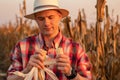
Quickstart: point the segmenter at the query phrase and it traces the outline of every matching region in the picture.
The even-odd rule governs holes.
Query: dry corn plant
[[[107,5],[105,9],[105,4],[106,0],[98,0],[96,7],[97,11],[97,15],[96,26],[92,25],[91,24],[90,28],[86,28],[88,27],[86,19],[86,15],[84,11],[84,10],[78,12],[78,18],[73,22],[75,23],[71,25],[71,22],[70,17],[65,18],[63,21],[64,27],[62,30],[63,34],[68,37],[81,44],[81,45],[86,51],[91,61],[92,65],[93,69],[92,67],[93,80],[119,80],[120,78],[120,31],[119,16],[116,17],[116,23],[110,16],[108,12],[108,7]],[[9,57],[9,53],[17,41],[27,36],[34,35],[32,34],[36,34],[39,32],[36,26],[31,27],[32,21],[25,19],[23,17],[26,13],[26,0],[24,0],[23,3],[23,5],[20,5],[20,16],[16,15],[16,22],[17,23],[13,24],[11,22],[7,25],[2,25],[0,28],[0,54],[0,61],[3,61],[1,62],[0,63],[0,70],[1,68],[0,72],[6,72],[10,63]],[[102,31],[101,27],[101,22],[104,21],[104,27]],[[103,13],[106,13],[104,16]],[[105,11],[106,9],[106,12],[102,12]],[[1,77],[0,80],[2,80]],[[105,16],[106,14],[106,18]],[[6,64],[7,62],[7,66]],[[5,80],[4,78],[3,80]]]
[[[85,25],[82,25],[83,21],[83,15],[82,17],[80,10],[79,13],[78,19],[75,20],[75,25],[69,28],[70,29],[72,29],[68,31],[72,31],[73,36],[70,38],[73,38],[73,40],[78,42],[84,47],[85,45],[85,49],[88,54],[91,61],[93,67],[92,71],[93,75],[93,80],[119,80],[120,78],[120,69],[119,71],[120,65],[119,59],[120,60],[120,42],[120,26],[118,17],[117,15],[117,19],[116,23],[111,22],[113,21],[110,17],[108,13],[108,7],[104,5],[106,1],[104,0],[98,0],[97,4],[100,4],[98,5],[97,6],[97,14],[96,29],[95,26],[90,28],[91,29],[86,29],[86,32],[85,34],[84,32],[85,29],[82,30],[82,26],[83,27],[85,28]],[[105,22],[103,31],[101,28],[101,24],[103,20]],[[68,34],[72,32],[68,32],[68,33],[65,33],[65,35],[70,35]],[[105,9],[106,11],[106,18],[105,15]],[[64,31],[66,32],[66,29],[62,31]],[[65,21],[64,24],[66,23]],[[67,27],[66,25],[65,27]],[[83,35],[84,33],[85,35]]]
[[[16,15],[16,22],[14,23],[9,22],[9,24],[5,24],[0,26],[0,46],[1,44],[0,49],[0,54],[1,52],[0,57],[0,74],[2,71],[2,73],[4,72],[5,74],[10,64],[10,62],[9,58],[10,54],[9,54],[12,49],[17,42],[18,41],[23,38],[31,35],[36,34],[39,32],[37,27],[35,26],[31,27],[32,22],[25,19],[23,17],[26,13],[26,6],[25,2],[26,4],[25,0],[23,1],[23,5],[21,6],[20,7],[20,11],[19,9],[20,13],[20,17],[19,15]],[[0,75],[0,80],[2,80],[2,78]]]

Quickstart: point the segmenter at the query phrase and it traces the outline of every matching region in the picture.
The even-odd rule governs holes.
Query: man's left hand
[[[57,55],[56,59],[56,63],[58,70],[62,71],[61,72],[67,76],[71,75],[71,70],[72,68],[70,64],[70,60],[68,56],[64,54],[60,54],[58,55]]]

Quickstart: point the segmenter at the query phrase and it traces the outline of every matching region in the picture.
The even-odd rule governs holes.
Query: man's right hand
[[[28,68],[28,71],[32,69],[32,67],[37,67],[39,69],[43,69],[44,68],[44,64],[43,64],[45,57],[46,53],[47,52],[42,49],[40,49],[40,50],[35,52],[35,54],[30,57],[28,64],[26,68],[27,70]]]
[[[33,56],[32,54],[25,69],[22,70],[24,71],[20,71],[25,74],[26,74],[30,72],[33,67],[37,67],[39,69],[43,69],[44,67],[44,66],[43,62],[45,58],[46,51],[45,51],[41,49],[38,51],[37,50]],[[24,80],[24,78],[16,75],[9,75],[7,78],[7,80]]]

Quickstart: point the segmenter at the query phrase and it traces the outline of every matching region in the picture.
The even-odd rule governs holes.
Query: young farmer
[[[35,0],[34,5],[34,12],[31,14],[24,16],[27,18],[32,19],[36,21],[39,27],[40,31],[41,32],[37,35],[32,36],[24,39],[18,42],[13,50],[12,49],[11,56],[12,63],[10,66],[8,70],[8,73],[7,80],[24,80],[24,77],[12,74],[12,72],[19,71],[25,74],[29,73],[33,67],[37,67],[40,70],[44,69],[46,67],[44,64],[44,52],[41,50],[45,50],[47,53],[45,54],[51,58],[53,58],[57,61],[56,62],[52,67],[47,66],[49,69],[53,71],[59,80],[91,80],[91,67],[90,62],[87,56],[87,55],[79,44],[74,42],[71,40],[62,35],[62,34],[59,28],[59,22],[60,22],[62,18],[66,17],[69,13],[68,10],[60,8],[58,5],[58,0]],[[62,48],[63,52],[63,54],[59,54],[59,56],[56,51],[57,48]],[[50,76],[47,74],[45,74],[45,80],[51,80]],[[38,46],[40,51],[38,53],[35,49],[37,45]]]

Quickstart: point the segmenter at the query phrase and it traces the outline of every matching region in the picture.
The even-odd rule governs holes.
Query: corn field
[[[84,9],[80,11],[78,11],[78,14],[77,19],[75,19],[73,24],[71,24],[72,22],[70,16],[69,16],[62,20],[61,24],[65,25],[63,26],[65,27],[61,28],[63,34],[68,37],[73,39],[74,41],[79,43],[84,49],[88,55],[90,59],[92,66],[92,70],[93,80],[120,80],[120,30],[119,15],[116,16],[116,20],[115,22],[113,18],[112,20],[112,16],[109,15],[109,11],[108,6],[104,3],[108,2],[105,0],[97,0],[96,8],[97,12],[97,16],[96,23],[89,25],[87,23],[86,15]],[[16,22],[14,23],[9,22],[9,24],[0,26],[0,73],[6,73],[7,70],[10,64],[11,63],[9,58],[10,54],[9,54],[12,49],[17,42],[22,39],[29,36],[40,33],[38,28],[37,25],[33,25],[33,22],[30,20],[25,19],[24,16],[26,13],[26,0],[24,0],[22,5],[20,5],[20,10],[19,8],[20,14],[20,16],[16,15]],[[0,80],[6,80],[5,78],[6,74],[3,74],[5,75],[0,74]]]

